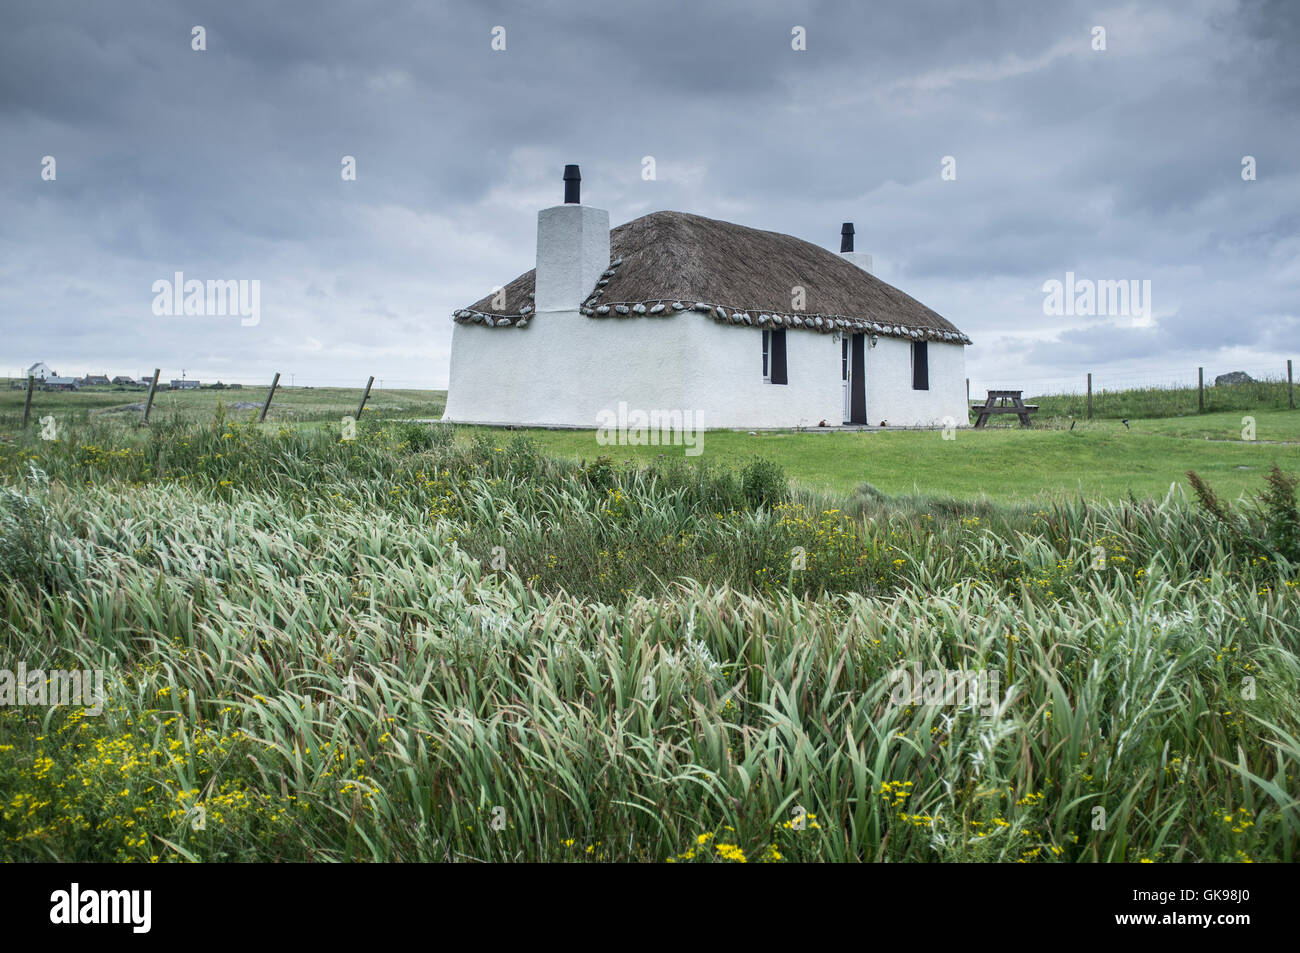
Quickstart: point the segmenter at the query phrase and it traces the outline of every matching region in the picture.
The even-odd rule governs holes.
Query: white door
[[[852,420],[851,396],[852,390],[851,385],[850,338],[847,334],[842,337],[842,379],[843,401],[843,420],[846,424]]]

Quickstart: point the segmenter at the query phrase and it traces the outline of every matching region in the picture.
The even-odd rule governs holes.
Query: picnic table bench
[[[991,415],[1013,413],[1018,416],[1022,425],[1026,427],[1031,426],[1030,415],[1038,410],[1038,405],[1026,405],[1022,399],[1022,390],[989,390],[987,398],[983,404],[973,402],[970,408],[979,415],[974,427],[983,428]]]

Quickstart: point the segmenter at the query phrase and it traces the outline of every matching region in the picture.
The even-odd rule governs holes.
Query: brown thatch
[[[594,319],[694,310],[718,320],[744,326],[806,327],[817,331],[857,330],[889,335],[970,342],[955,326],[913,298],[830,251],[794,237],[667,210],[646,215],[611,230],[611,266],[582,307]],[[505,307],[494,309],[491,295],[454,314],[456,321],[525,326],[532,316],[535,271],[528,271],[505,286]],[[792,288],[805,288],[805,307],[797,312],[792,307]]]

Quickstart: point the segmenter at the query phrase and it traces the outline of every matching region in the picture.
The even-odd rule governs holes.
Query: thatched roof
[[[648,214],[611,230],[611,265],[581,309],[592,318],[665,315],[690,310],[739,326],[808,328],[815,331],[854,330],[892,336],[971,343],[955,326],[913,298],[829,250],[793,237],[679,212],[667,211]],[[493,308],[491,295],[452,315],[457,322],[526,327],[533,316],[534,269],[505,284],[505,307]],[[796,286],[806,290],[803,310],[792,309],[792,291]]]

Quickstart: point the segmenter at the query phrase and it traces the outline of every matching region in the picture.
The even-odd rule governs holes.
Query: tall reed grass
[[[265,433],[220,422],[220,426],[173,426],[133,437],[87,428],[58,443],[0,446],[0,470],[10,485],[0,578],[6,667],[104,670],[105,714],[14,705],[0,709],[0,848],[9,860],[632,860],[663,861],[897,860],[1082,861],[1293,860],[1299,841],[1300,710],[1296,566],[1181,499],[1009,507],[919,498],[886,499],[866,486],[846,500],[788,490],[761,464],[739,471],[681,464],[632,469],[601,460],[572,464],[545,458],[526,440],[384,424],[346,443],[325,429]],[[992,704],[897,702],[891,691],[898,669],[916,664],[927,670],[997,673]]]

